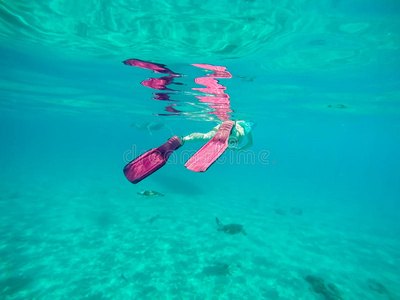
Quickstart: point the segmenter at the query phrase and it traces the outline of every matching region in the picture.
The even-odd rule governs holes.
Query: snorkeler
[[[192,88],[192,90],[203,93],[196,96],[199,102],[203,102],[208,104],[209,108],[214,109],[210,114],[216,115],[221,122],[220,124],[207,133],[193,133],[182,138],[175,135],[160,147],[152,149],[141,155],[126,165],[124,169],[124,174],[129,181],[135,184],[139,182],[165,165],[172,152],[179,148],[186,142],[210,140],[202,147],[185,163],[185,167],[190,170],[197,172],[204,172],[221,156],[228,147],[235,150],[242,150],[252,146],[253,140],[251,131],[254,126],[253,122],[238,121],[234,122],[229,120],[231,111],[230,106],[230,98],[226,91],[226,87],[220,84],[218,79],[228,79],[233,77],[226,69],[226,67],[206,64],[192,64],[193,66],[207,70],[212,71],[204,76],[195,78],[195,83],[206,87],[196,88]],[[141,84],[154,89],[172,91],[174,91],[166,87],[173,82],[174,78],[183,76],[167,68],[164,64],[160,64],[134,59],[129,59],[123,62],[127,65],[151,70],[156,73],[160,73],[169,75],[159,78],[154,78],[143,81]],[[169,100],[169,94],[155,93],[153,99],[162,100]],[[165,110],[172,113],[181,113],[170,105]],[[245,136],[247,136],[247,143],[242,145]],[[150,128],[147,128],[150,134]]]
[[[185,167],[196,172],[205,172],[225,151],[228,147],[237,150],[241,150],[250,147],[253,142],[251,131],[255,124],[251,122],[239,121],[235,122],[231,121],[225,121],[214,128],[209,132],[205,134],[199,133],[193,133],[182,138],[175,136],[171,137],[168,141],[159,147],[150,150],[133,160],[124,167],[124,174],[129,181],[135,184],[147,177],[165,165],[172,152],[181,147],[186,142],[212,139],[201,148],[185,163]],[[239,146],[245,136],[249,139],[244,146]]]
[[[247,122],[242,120],[240,121],[236,121],[234,125],[230,134],[228,144],[228,148],[235,150],[243,150],[252,146],[253,145],[252,130],[255,126],[255,122]],[[192,142],[211,139],[218,131],[222,123],[215,127],[209,132],[204,134],[202,133],[193,133],[187,136],[183,137],[183,142]],[[247,142],[243,146],[239,146],[244,143],[243,142],[244,137],[247,137]]]

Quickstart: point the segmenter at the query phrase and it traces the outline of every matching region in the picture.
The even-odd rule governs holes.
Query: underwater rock
[[[347,108],[347,106],[342,104],[332,104],[328,105],[328,108],[332,108],[343,109]]]
[[[217,264],[210,266],[204,267],[202,271],[202,274],[208,276],[227,276],[231,274],[229,266],[229,264],[217,263]]]
[[[342,298],[341,294],[339,290],[334,284],[330,283],[327,284],[329,295],[326,295],[324,296],[328,298],[326,299],[333,299],[331,300],[338,299],[342,299]]]
[[[218,226],[218,231],[222,231],[226,233],[226,234],[230,234],[234,235],[235,234],[242,233],[245,235],[247,235],[243,228],[243,225],[237,224],[232,224],[224,225],[220,222],[218,218],[216,216],[216,222]]]
[[[309,275],[304,278],[307,282],[309,282],[313,289],[315,293],[320,294],[324,296],[326,300],[341,300],[343,299],[339,290],[334,284],[330,283],[325,284],[325,282],[323,278],[311,275]]]
[[[286,212],[282,209],[278,208],[274,210],[276,214],[284,216],[286,215]]]
[[[206,276],[227,276],[231,275],[240,268],[240,264],[230,264],[218,262],[215,262],[215,263],[209,266],[203,268],[201,274],[205,275]]]
[[[295,215],[301,215],[303,214],[303,210],[300,208],[296,207],[292,207],[290,210],[291,213]]]
[[[277,290],[273,289],[260,288],[261,292],[262,299],[281,299],[279,292]]]
[[[0,281],[0,291],[1,299],[21,299],[18,295],[21,291],[28,290],[33,286],[34,280],[33,278],[22,276],[10,276],[12,277],[7,277],[3,278]]]
[[[393,299],[392,298],[390,294],[384,285],[380,283],[374,279],[368,279],[367,282],[369,288],[375,292],[379,294],[387,295],[389,299]]]
[[[143,191],[136,193],[139,195],[145,196],[147,197],[158,196],[162,196],[163,198],[164,194],[154,191],[148,190],[150,191],[145,191],[141,190]]]

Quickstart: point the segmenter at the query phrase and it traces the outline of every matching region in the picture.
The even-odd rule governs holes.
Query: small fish
[[[128,283],[131,284],[131,283],[127,278],[123,272],[121,275],[121,278]]]
[[[143,191],[136,193],[139,195],[145,196],[148,197],[156,196],[160,196],[164,197],[164,194],[154,191],[148,190],[150,191],[146,191],[142,190]]]
[[[295,215],[298,215],[299,216],[303,214],[303,210],[300,208],[296,207],[292,207],[290,210],[291,213]]]
[[[342,104],[332,104],[328,105],[328,108],[332,108],[343,109],[347,108],[347,106]]]
[[[232,224],[224,225],[220,222],[218,218],[216,216],[216,222],[218,226],[218,231],[222,231],[226,233],[227,234],[234,234],[243,233],[244,235],[248,235],[247,234],[243,228],[243,225],[237,224]]]
[[[157,215],[152,217],[147,221],[151,224],[156,220],[160,218],[160,215]]]

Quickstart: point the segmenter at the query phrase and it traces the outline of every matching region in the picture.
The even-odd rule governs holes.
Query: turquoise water
[[[400,6],[398,1],[241,1],[118,1],[0,1],[0,140],[0,299],[400,299],[399,277],[400,255],[400,161],[399,157],[400,99]],[[204,143],[186,144],[172,155],[166,166],[136,185],[126,180],[122,171],[126,163],[144,151],[162,145],[172,134],[180,136],[211,130],[224,116],[234,120],[248,120],[257,124],[252,133],[254,141],[246,159],[230,149],[205,173],[191,172],[184,167],[185,160]],[[191,64],[208,64],[225,67],[231,78],[217,78],[229,103],[219,108],[194,80],[214,73]],[[150,88],[143,82],[169,76],[121,63],[133,58],[160,64],[179,75],[162,89]],[[225,224],[242,224],[247,234],[231,235],[217,230],[216,216]],[[157,191],[165,196],[146,197],[137,194],[143,190]],[[148,131],[145,125],[151,121],[165,126]],[[206,95],[211,102],[200,101]]]

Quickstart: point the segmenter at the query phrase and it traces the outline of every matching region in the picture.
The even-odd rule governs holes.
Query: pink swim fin
[[[167,160],[174,150],[178,149],[183,143],[181,139],[177,136],[173,136],[165,143],[159,147],[150,150],[135,159],[126,165],[123,170],[125,175],[128,180],[134,184],[136,184],[156,171],[166,164]]]
[[[223,153],[227,149],[230,133],[234,124],[234,121],[226,121],[222,123],[218,131],[210,141],[208,142],[201,148],[186,162],[185,167],[190,170],[197,172],[205,172]]]

